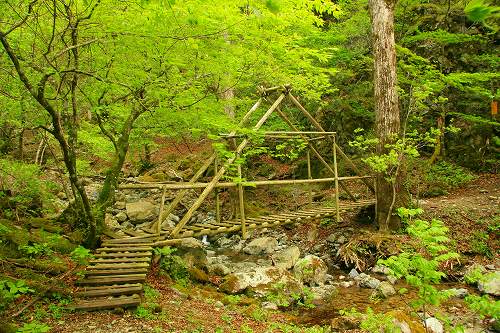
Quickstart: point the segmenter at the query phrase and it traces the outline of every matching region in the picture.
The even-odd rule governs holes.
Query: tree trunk
[[[102,230],[104,226],[104,220],[106,208],[110,207],[114,202],[115,192],[118,187],[118,181],[129,147],[129,142],[130,134],[133,128],[134,123],[141,113],[141,111],[132,111],[122,127],[122,129],[118,140],[113,140],[115,148],[115,155],[112,166],[107,171],[105,180],[97,201],[95,211],[96,220],[98,232]]]
[[[396,55],[394,35],[394,8],[397,0],[370,0],[369,4],[372,24],[372,36],[374,60],[374,90],[376,122],[375,120],[376,134],[379,140],[377,151],[379,155],[387,152],[386,145],[392,143],[396,140],[400,130],[400,120],[397,91]],[[377,210],[376,214],[380,231],[393,230],[399,228],[400,222],[398,218],[392,215],[392,209],[396,206],[393,200],[399,195],[401,179],[387,180],[383,174],[378,174],[377,179]]]

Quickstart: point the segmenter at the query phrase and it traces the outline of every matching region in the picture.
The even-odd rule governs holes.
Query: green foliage
[[[311,289],[307,287],[303,287],[300,291],[290,291],[286,289],[286,284],[278,282],[272,285],[270,290],[266,294],[266,300],[275,304],[280,307],[288,307],[295,306],[307,308],[314,308],[315,306],[312,302],[314,298],[314,294],[312,293]]]
[[[474,254],[475,253],[487,256],[489,258],[493,258],[493,254],[489,246],[488,247],[489,234],[483,231],[475,231],[472,236],[472,239],[470,244],[471,250]]]
[[[88,260],[93,258],[93,256],[90,250],[80,245],[72,251],[70,255],[72,260],[79,265],[86,265],[88,262]]]
[[[156,300],[160,295],[160,292],[154,288],[148,285],[144,285],[144,295],[147,300],[150,301]]]
[[[227,302],[229,304],[234,305],[238,304],[241,300],[241,296],[239,295],[225,295],[224,298],[225,302]]]
[[[24,280],[18,280],[14,282],[12,281],[0,280],[0,311],[4,310],[12,301],[20,297],[21,295],[34,292],[34,290],[30,288],[26,284]]]
[[[19,250],[24,254],[31,258],[51,255],[53,252],[52,250],[47,243],[39,244],[41,243],[33,243],[30,245],[23,245],[19,246]]]
[[[275,146],[274,149],[269,152],[271,156],[282,161],[288,162],[297,159],[307,146],[307,142],[303,140],[299,139],[290,139],[292,140],[287,140]]]
[[[449,250],[446,244],[450,241],[447,236],[448,228],[445,227],[443,222],[438,220],[426,221],[419,219],[413,219],[417,212],[405,209],[399,209],[398,213],[408,226],[406,230],[408,234],[417,241],[412,247],[396,256],[392,256],[384,260],[379,260],[378,263],[389,268],[392,275],[398,278],[405,278],[408,284],[418,289],[418,294],[419,298],[411,303],[416,309],[424,308],[428,305],[438,306],[442,300],[446,299],[451,295],[447,292],[440,291],[432,285],[438,284],[446,274],[438,269],[443,262],[460,258],[458,254]]]
[[[422,32],[414,36],[408,37],[402,40],[403,43],[410,45],[429,40],[436,43],[440,43],[445,45],[450,44],[458,44],[466,42],[477,41],[484,41],[483,37],[476,35],[471,35],[452,33],[439,29],[438,30],[427,32]]]
[[[336,223],[336,220],[332,218],[322,218],[320,222],[320,226],[327,227],[332,225]]]
[[[454,164],[445,161],[441,161],[426,168],[424,175],[424,179],[425,183],[423,184],[425,189],[423,195],[429,196],[445,194],[450,190],[460,187],[475,179],[476,178],[471,172],[464,168]]]
[[[154,316],[150,308],[145,306],[141,304],[141,305],[138,306],[134,312],[134,317],[140,319],[152,320],[154,317]]]
[[[19,215],[32,215],[36,216],[40,215],[43,203],[53,198],[49,191],[54,188],[54,184],[50,182],[41,180],[41,172],[38,166],[8,159],[0,158],[0,206],[1,216],[8,218],[13,217],[16,213]]]
[[[181,257],[173,254],[176,250],[175,248],[169,248],[168,246],[160,249],[155,248],[156,253],[163,253],[160,262],[160,267],[162,271],[170,276],[174,280],[178,283],[183,286],[187,285],[189,281],[189,272],[187,267],[185,263]]]
[[[468,2],[463,11],[467,14],[467,16],[470,20],[476,22],[485,22],[490,16],[496,12],[500,11],[500,7],[496,6],[491,6],[489,2],[484,0],[473,0]]]
[[[369,306],[364,313],[358,312],[354,307],[350,310],[339,310],[340,315],[355,318],[361,321],[360,328],[368,332],[375,333],[382,332],[393,333],[397,333],[401,331],[394,323],[394,319],[391,315],[382,313],[375,313]]]
[[[155,255],[164,256],[168,256],[175,252],[177,250],[168,246],[167,246],[159,248],[157,247],[156,246],[153,250],[153,251]]]
[[[309,327],[300,327],[293,324],[285,323],[272,323],[269,327],[270,332],[271,331],[277,331],[285,333],[331,333],[332,331],[331,327],[329,326],[319,326],[317,325]]]
[[[268,316],[266,311],[260,308],[257,308],[252,311],[251,316],[254,320],[261,322],[263,322],[267,320]]]
[[[500,301],[492,299],[487,295],[479,296],[474,295],[470,295],[465,298],[465,300],[469,307],[473,310],[483,318],[487,317],[492,318],[496,320],[500,320]]]
[[[473,269],[464,276],[464,281],[468,284],[474,284],[478,282],[483,276],[484,275],[483,272],[480,267],[477,267]]]
[[[40,323],[33,321],[34,322],[24,324],[22,327],[17,330],[17,333],[43,333],[48,332],[50,331],[51,327],[46,324]]]

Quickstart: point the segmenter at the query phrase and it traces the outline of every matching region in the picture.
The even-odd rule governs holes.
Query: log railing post
[[[158,219],[157,224],[157,232],[159,238],[161,236],[162,222],[162,218],[164,207],[165,200],[166,194],[166,186],[163,186],[163,192],[162,194],[160,206]],[[168,219],[168,216],[167,217]]]
[[[307,161],[308,175],[308,179],[312,179],[311,161],[310,154],[310,149],[308,149],[307,152]],[[311,206],[313,201],[311,185],[309,185],[309,203]]]
[[[339,186],[338,177],[337,158],[336,151],[335,146],[336,148],[336,135],[333,135],[333,151],[334,167],[335,187],[335,199],[336,213],[336,217],[337,223],[340,222],[339,201]]]
[[[220,201],[220,192],[218,188],[216,188],[215,191],[215,197],[216,219],[217,223],[220,223],[221,221]],[[218,171],[218,158],[215,158],[214,163],[214,173],[215,175]]]
[[[241,223],[241,227],[242,239],[246,239],[247,238],[246,227],[245,208],[244,197],[244,188],[242,182],[242,171],[241,164],[238,164],[238,175],[239,179],[238,188],[239,208],[239,212]]]

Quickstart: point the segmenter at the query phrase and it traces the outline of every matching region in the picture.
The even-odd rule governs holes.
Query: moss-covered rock
[[[481,292],[492,295],[496,296],[500,296],[500,271],[497,271],[492,273],[486,274],[481,277],[478,282],[478,288]]]

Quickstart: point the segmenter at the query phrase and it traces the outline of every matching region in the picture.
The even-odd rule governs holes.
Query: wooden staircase
[[[141,242],[119,242],[108,240],[103,243],[103,247],[97,249],[93,259],[89,261],[89,265],[84,272],[85,278],[76,282],[78,287],[77,296],[80,299],[70,307],[76,310],[98,310],[120,308],[136,307],[140,304],[143,291],[143,286],[152,258],[153,244]]]

